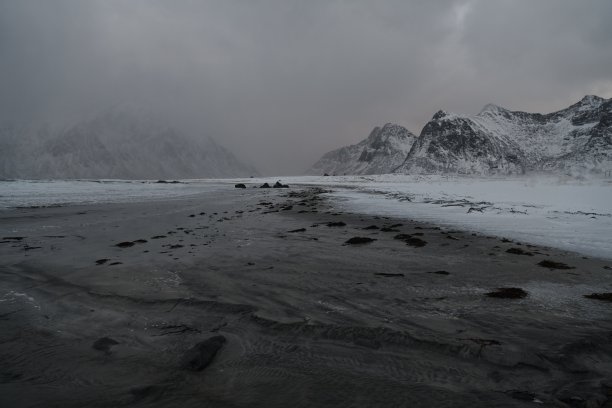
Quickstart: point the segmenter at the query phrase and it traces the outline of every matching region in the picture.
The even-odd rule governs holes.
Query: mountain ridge
[[[378,167],[389,173],[423,174],[450,173],[487,175],[498,174],[524,174],[528,172],[558,172],[574,174],[612,172],[612,100],[593,95],[587,95],[567,108],[545,114],[510,110],[491,103],[486,104],[477,115],[464,115],[438,110],[424,126],[418,137],[413,135],[412,143],[402,162],[396,167],[397,157],[390,158],[378,157]],[[326,172],[330,169],[346,169],[355,174],[372,174],[355,165],[355,155],[342,155],[337,152],[365,144],[368,138],[357,144],[337,149],[324,155],[311,169],[311,173]]]
[[[171,126],[165,125],[152,114],[142,114],[111,109],[94,116],[89,119],[61,129],[50,129],[45,127],[5,126],[0,130],[4,135],[4,145],[0,153],[0,178],[56,179],[97,178],[150,179],[167,178],[203,178],[249,176],[258,174],[254,168],[240,162],[233,154],[209,137],[192,137]]]

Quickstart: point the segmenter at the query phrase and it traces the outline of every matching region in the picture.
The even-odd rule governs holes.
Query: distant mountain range
[[[512,111],[490,104],[475,116],[459,115],[439,110],[424,127],[418,137],[398,125],[387,124],[381,129],[376,128],[368,138],[358,144],[338,149],[326,154],[308,171],[312,174],[353,174],[398,173],[416,174],[447,173],[490,175],[488,174],[519,174],[544,171],[578,174],[610,172],[612,168],[612,99],[605,99],[595,96],[587,96],[564,110],[547,114]],[[405,135],[397,139],[396,134]],[[401,160],[402,151],[406,152]]]
[[[90,179],[107,178],[136,179],[204,178],[248,176],[259,174],[253,167],[243,164],[230,152],[208,137],[190,137],[174,128],[163,125],[152,115],[112,109],[91,119],[62,130],[53,130],[47,127],[35,128],[24,126],[0,126],[0,178],[45,179],[68,178]]]

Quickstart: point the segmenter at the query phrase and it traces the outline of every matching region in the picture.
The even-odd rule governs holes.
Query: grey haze
[[[359,142],[377,124],[395,122],[417,134],[438,108],[473,115],[489,101],[513,110],[551,112],[567,106],[589,93],[612,98],[612,2],[604,0],[574,1],[565,0],[513,1],[470,0],[420,1],[330,1],[54,0],[0,0],[0,121],[70,127],[118,104],[133,104],[164,113],[171,123],[198,137],[212,137],[266,174],[300,174],[328,150]]]

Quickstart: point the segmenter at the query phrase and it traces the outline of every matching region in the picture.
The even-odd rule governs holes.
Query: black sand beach
[[[226,192],[151,202],[10,210],[0,213],[0,407],[108,407],[112,406],[251,407],[520,407],[537,405],[556,407],[612,407],[612,304],[606,294],[612,291],[612,262],[467,232],[450,230],[412,220],[338,213],[318,188],[266,189],[236,189],[229,185]]]

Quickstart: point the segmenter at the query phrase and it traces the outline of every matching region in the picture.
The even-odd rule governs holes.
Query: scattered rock
[[[548,260],[544,260],[540,262],[537,265],[551,269],[566,269],[564,270],[571,269],[575,269],[575,267],[570,266],[564,263]]]
[[[385,226],[380,229],[381,232],[398,232],[400,231],[396,229],[391,227],[387,227]]]
[[[376,241],[376,239],[365,237],[355,237],[348,239],[345,243],[345,244],[354,245],[365,244],[370,243],[374,241]]]
[[[379,228],[379,227],[375,225],[371,225],[367,227],[362,228],[364,229],[362,230],[378,230]]]
[[[405,276],[404,273],[388,273],[378,272],[373,274],[376,275],[386,277],[403,277]]]
[[[184,369],[194,371],[200,371],[210,365],[218,351],[219,351],[227,340],[224,336],[219,335],[212,337],[197,344],[186,352],[181,359],[180,366]]]
[[[437,270],[439,271],[435,271],[427,272],[431,274],[445,275],[449,275],[450,273],[446,271],[442,270]]]
[[[277,181],[273,186],[273,188],[289,188],[289,185],[283,184],[279,182],[281,181]]]
[[[120,343],[111,338],[107,337],[102,337],[94,342],[92,346],[92,348],[96,350],[105,352],[105,353],[109,354],[112,346],[119,344]]]
[[[140,244],[144,243],[147,243],[148,241],[144,239],[139,239],[132,242]]]
[[[265,183],[264,184],[259,187],[261,188],[271,188],[269,184],[267,182]]]
[[[394,237],[394,239],[395,239],[404,241],[406,244],[415,247],[424,247],[427,243],[427,242],[419,238],[414,237],[408,234],[399,234]]]
[[[109,266],[119,265],[123,263],[122,262],[116,261],[117,262],[110,263]]]
[[[394,239],[399,240],[403,240],[407,239],[412,238],[412,235],[408,234],[396,234],[398,235],[394,236]]]
[[[526,251],[520,248],[513,247],[506,250],[507,253],[515,254],[520,255],[533,256],[533,253],[528,251]]]
[[[9,237],[4,237],[1,239],[5,240],[9,240],[20,241],[24,239],[26,237],[16,236],[7,236]]]
[[[329,222],[325,224],[329,227],[341,227],[346,226],[346,223],[345,223],[341,221],[337,222]]]
[[[160,239],[165,238],[168,236],[162,235],[157,235],[150,238],[153,239]]]
[[[126,241],[116,244],[115,246],[122,248],[126,248],[131,247],[135,245],[135,243],[130,241]]]
[[[102,265],[106,263],[106,262],[110,260],[108,259],[99,259],[94,262],[98,265]]]
[[[612,302],[612,293],[608,292],[609,293],[593,293],[589,295],[584,295],[585,298],[600,300],[610,302]]]
[[[489,297],[500,298],[515,299],[524,298],[529,294],[521,288],[511,287],[505,288],[499,288],[495,291],[484,294]]]
[[[290,233],[304,232],[307,230],[304,228],[300,228],[298,229],[287,231]]]

